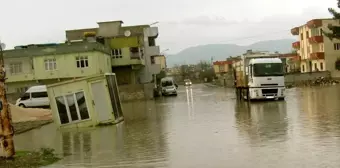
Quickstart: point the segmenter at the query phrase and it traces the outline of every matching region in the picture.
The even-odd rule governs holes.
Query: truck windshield
[[[263,63],[259,64],[255,64],[253,65],[254,69],[254,76],[283,76],[283,68],[282,63]]]

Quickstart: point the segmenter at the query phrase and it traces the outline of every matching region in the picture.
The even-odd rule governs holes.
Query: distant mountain
[[[173,55],[169,55],[167,58],[167,63],[169,67],[170,67],[176,64],[193,64],[197,63],[202,60],[207,60],[211,61],[212,56],[214,61],[219,60],[225,60],[227,57],[240,55],[246,52],[246,50],[252,49],[252,50],[276,52],[284,53],[291,52],[292,48],[292,43],[297,40],[291,39],[280,39],[282,40],[277,40],[263,41],[252,44],[248,46],[241,46],[233,44],[213,44],[201,45],[185,49],[178,53]]]

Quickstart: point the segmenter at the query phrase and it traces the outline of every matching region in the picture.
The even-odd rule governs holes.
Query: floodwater
[[[209,167],[216,168],[251,168],[256,167],[295,168],[340,168],[340,86],[309,88],[298,88],[288,89],[286,101],[257,102],[249,104],[237,101],[233,89],[213,88],[202,85],[193,85],[190,89],[180,85],[179,96],[162,98],[156,101],[136,102],[124,104],[125,123],[114,126],[57,132],[53,124],[15,137],[16,150],[30,150],[45,147],[55,148],[58,153],[66,155],[63,160],[49,167],[94,167],[98,168],[121,167],[138,167],[205,168]]]

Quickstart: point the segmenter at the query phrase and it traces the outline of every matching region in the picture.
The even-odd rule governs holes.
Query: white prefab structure
[[[119,95],[119,91],[117,86],[115,74],[109,73],[80,78],[58,83],[47,86],[47,90],[54,121],[58,126],[64,128],[85,127],[94,126],[102,124],[114,124],[123,120],[122,108]]]
[[[247,92],[242,92],[242,96],[248,98],[252,100],[257,99],[285,99],[285,93],[284,70],[283,64],[280,58],[273,58],[269,56],[259,57],[261,56],[255,57],[250,57],[243,56],[240,60],[235,62],[234,65],[236,85],[237,88],[247,89]]]

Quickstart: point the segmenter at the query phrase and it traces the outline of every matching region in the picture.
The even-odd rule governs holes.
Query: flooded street
[[[193,85],[190,89],[180,85],[178,96],[161,98],[157,101],[135,102],[124,104],[124,110],[125,122],[114,126],[91,128],[69,131],[57,131],[53,124],[16,136],[15,141],[17,150],[30,150],[45,147],[55,148],[56,152],[65,154],[65,158],[56,164],[48,167],[94,167],[98,168],[121,167],[169,167],[174,168],[203,167],[223,168],[228,167],[235,168],[268,167],[285,168],[289,167],[308,168],[336,168],[340,167],[339,157],[340,153],[340,86],[312,88],[298,88],[288,89],[286,101],[257,102],[250,104],[237,101],[233,89],[214,88],[203,85]]]

